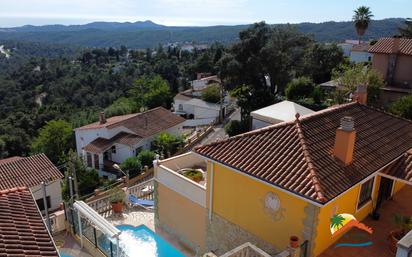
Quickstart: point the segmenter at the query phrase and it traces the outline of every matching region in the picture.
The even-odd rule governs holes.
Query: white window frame
[[[377,175],[373,176],[367,180],[360,184],[360,187],[358,193],[356,204],[356,212],[358,212],[360,211],[371,203],[374,199],[373,197],[374,195],[376,184],[376,180]],[[370,200],[366,202],[360,207],[359,206],[360,199],[362,188],[363,185],[367,183],[373,179],[373,183],[372,188]]]

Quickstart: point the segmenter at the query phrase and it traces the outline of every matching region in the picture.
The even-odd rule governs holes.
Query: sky
[[[0,0],[0,27],[7,27],[20,26],[28,24],[34,25],[57,24],[83,24],[95,21],[118,21],[116,22],[151,20],[157,23],[172,26],[198,26],[247,24],[263,20],[269,23],[289,23],[335,21],[347,21],[351,19],[354,9],[362,5],[369,6],[376,19],[399,17],[405,18],[412,16],[412,0],[407,0]]]

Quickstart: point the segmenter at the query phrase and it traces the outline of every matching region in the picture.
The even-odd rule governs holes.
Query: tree
[[[45,153],[52,162],[56,164],[60,163],[62,157],[70,150],[73,145],[73,131],[71,125],[67,122],[63,120],[51,120],[44,126],[40,129],[37,137],[33,140],[32,147],[32,151],[36,153]]]
[[[314,90],[314,85],[311,79],[306,77],[300,77],[295,79],[294,79],[290,82],[288,84],[285,91],[287,99],[292,100],[298,100],[304,98],[310,97],[312,94]]]
[[[391,105],[389,109],[389,111],[396,115],[400,116],[407,119],[412,120],[412,95],[408,95],[408,96],[403,97],[398,100]]]
[[[140,161],[137,157],[128,157],[120,166],[120,168],[125,172],[129,172],[130,179],[140,174],[142,169],[142,165]]]
[[[147,150],[142,150],[138,155],[137,157],[141,163],[143,165],[141,166],[145,166],[152,167],[153,166],[153,162],[156,157],[156,154],[154,152]]]
[[[163,156],[164,157],[169,157],[176,153],[178,149],[182,147],[184,143],[184,138],[181,136],[177,136],[170,134],[166,132],[163,132],[156,136],[152,144],[152,147],[155,152]]]
[[[221,99],[221,89],[220,85],[216,84],[211,84],[213,85],[210,85],[202,91],[202,99],[207,102],[214,103],[219,103]]]
[[[303,67],[304,54],[306,50],[313,42],[313,40],[301,33],[294,27],[288,25],[271,27],[263,22],[260,22],[239,33],[240,41],[232,46],[219,62],[220,73],[219,74],[223,81],[226,89],[232,90],[232,94],[238,98],[238,102],[242,112],[242,120],[248,119],[251,111],[274,103],[276,94],[284,94],[284,89],[286,85]]]
[[[101,181],[99,178],[98,172],[94,169],[86,167],[83,160],[77,153],[72,150],[70,150],[64,158],[67,162],[65,172],[65,176],[66,180],[62,188],[63,194],[64,199],[69,200],[69,177],[76,178],[75,185],[77,184],[79,192],[73,192],[79,194],[79,197],[87,195],[93,193],[95,189],[102,185]],[[72,173],[76,171],[76,174]],[[74,191],[76,188],[74,185]]]
[[[361,6],[355,10],[354,11],[353,22],[356,29],[356,31],[359,37],[359,45],[361,42],[361,38],[365,33],[368,28],[369,25],[372,17],[374,16],[371,12],[369,7],[363,6]]]
[[[306,50],[304,58],[304,66],[302,76],[310,76],[316,84],[322,83],[330,80],[332,75],[333,70],[341,65],[345,64],[345,60],[342,49],[335,44],[328,45],[316,43],[310,47]]]
[[[405,23],[404,27],[400,27],[399,30],[400,33],[403,38],[408,38],[412,39],[412,20],[411,18],[407,18],[405,21]]]
[[[134,82],[133,87],[129,90],[129,94],[133,97],[138,106],[142,107],[146,107],[150,109],[157,107],[162,106],[166,108],[170,108],[172,100],[172,97],[167,82],[158,75],[154,76],[143,76]]]
[[[243,121],[233,120],[226,124],[224,128],[226,133],[227,134],[231,137],[236,135],[244,133],[248,131],[249,131],[249,122]]]
[[[374,105],[379,99],[380,94],[380,90],[384,85],[384,81],[382,75],[377,71],[361,64],[357,64],[346,68],[341,71],[334,74],[334,78],[337,82],[339,86],[336,91],[334,97],[336,103],[341,103],[351,94],[355,93],[358,85],[367,85],[368,100],[368,104]]]

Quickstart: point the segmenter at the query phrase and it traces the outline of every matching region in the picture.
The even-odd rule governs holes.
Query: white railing
[[[141,183],[128,188],[127,190],[128,192],[127,193],[135,196],[140,199],[151,200],[155,199],[154,198],[154,178],[150,179]]]
[[[108,196],[105,196],[96,200],[89,202],[87,202],[88,205],[98,213],[103,216],[107,215],[107,214],[111,213],[112,209],[111,203],[110,200],[110,195],[106,195]]]

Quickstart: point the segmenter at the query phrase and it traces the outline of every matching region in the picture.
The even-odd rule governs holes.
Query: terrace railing
[[[152,178],[150,179],[142,182],[127,189],[127,193],[135,196],[140,199],[151,200],[155,199],[154,198],[154,179]]]
[[[88,205],[98,213],[103,216],[106,217],[110,215],[112,210],[112,208],[110,200],[110,195],[108,195],[93,201],[87,202]]]

